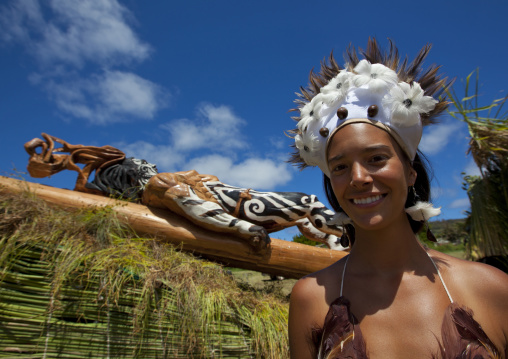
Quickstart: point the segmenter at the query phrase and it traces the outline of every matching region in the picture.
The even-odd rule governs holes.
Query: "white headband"
[[[340,71],[338,75],[330,80],[311,101],[300,109],[301,119],[298,123],[299,132],[295,137],[295,144],[303,161],[310,166],[318,166],[326,175],[330,176],[326,156],[328,141],[337,130],[347,124],[359,122],[366,122],[381,128],[390,133],[410,159],[414,159],[422,134],[422,124],[420,115],[432,111],[438,101],[429,96],[425,96],[423,91],[417,82],[409,83],[399,82],[396,72],[381,64],[372,64],[365,60],[361,60],[351,73],[345,70]]]

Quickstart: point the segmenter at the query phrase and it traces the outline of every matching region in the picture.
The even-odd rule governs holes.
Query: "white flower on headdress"
[[[303,118],[297,123],[297,125],[298,129],[303,133],[305,133],[309,125],[316,120],[312,117],[308,116]]]
[[[319,120],[321,116],[321,110],[323,106],[325,103],[325,95],[324,95],[320,93],[314,97],[315,101],[313,101],[314,105],[312,113],[313,113],[313,118],[316,118],[314,119]]]
[[[319,142],[316,135],[310,131],[302,134],[295,135],[295,144],[299,152],[300,156],[308,165],[313,166],[319,165],[316,157],[319,151]]]
[[[345,71],[341,71],[338,75],[331,79],[328,84],[322,87],[319,91],[325,96],[325,102],[328,106],[332,106],[338,102],[343,101],[345,97],[350,86],[350,79],[352,75],[350,72]]]
[[[302,120],[307,118],[308,117],[315,119],[319,119],[320,116],[319,113],[324,102],[325,98],[323,94],[320,93],[313,97],[311,101],[304,106],[300,111],[300,117]]]
[[[416,124],[420,119],[420,115],[432,111],[438,101],[430,96],[424,96],[424,91],[416,81],[411,85],[401,81],[399,84],[391,89],[389,95],[383,99],[383,106],[390,106],[392,110],[392,122],[400,125],[401,126],[410,126]]]
[[[303,119],[304,119],[310,116],[310,112],[311,113],[313,108],[313,104],[310,102],[308,103],[300,109],[300,118]]]
[[[398,82],[397,74],[392,70],[381,64],[372,64],[366,60],[361,60],[354,69],[356,74],[353,78],[353,82],[356,87],[359,87],[368,84],[370,90],[376,92],[380,92],[384,90],[389,86],[394,85]]]

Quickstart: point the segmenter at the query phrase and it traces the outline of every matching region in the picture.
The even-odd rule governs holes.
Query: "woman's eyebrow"
[[[382,144],[372,144],[374,145],[370,145],[364,148],[359,152],[363,153],[367,153],[374,152],[378,150],[389,150],[390,148],[389,146]],[[343,154],[339,154],[329,159],[328,158],[328,162],[337,161],[343,158],[344,156]]]
[[[364,152],[373,152],[379,150],[389,150],[390,148],[391,147],[383,144],[373,144],[375,145],[370,145],[363,150],[361,151]]]

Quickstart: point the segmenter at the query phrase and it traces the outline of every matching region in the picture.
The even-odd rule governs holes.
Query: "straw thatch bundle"
[[[0,357],[61,358],[120,358],[129,357],[152,358],[283,358],[288,356],[286,329],[288,304],[276,297],[239,289],[233,279],[218,265],[180,252],[170,245],[148,238],[139,238],[117,221],[110,208],[79,211],[72,213],[53,208],[28,193],[14,196],[0,193]]]
[[[469,259],[478,260],[485,260],[499,257],[505,268],[508,268],[508,244],[506,240],[508,233],[508,111],[502,109],[508,100],[508,96],[494,100],[489,104],[483,107],[479,103],[480,86],[479,75],[478,69],[468,75],[465,81],[465,97],[459,97],[451,87],[445,91],[454,108],[448,112],[453,117],[466,123],[468,127],[470,138],[468,151],[472,156],[480,171],[481,176],[464,175],[464,188],[467,192],[471,205],[471,210],[468,214],[467,223],[469,230],[469,240],[466,245],[466,251]]]

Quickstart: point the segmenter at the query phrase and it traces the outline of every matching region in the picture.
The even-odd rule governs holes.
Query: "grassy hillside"
[[[455,235],[455,242],[457,242],[464,238],[466,234],[464,228],[466,220],[464,217],[463,219],[459,219],[439,220],[429,222],[430,227],[436,237],[441,238],[445,238],[449,235],[451,237]]]

